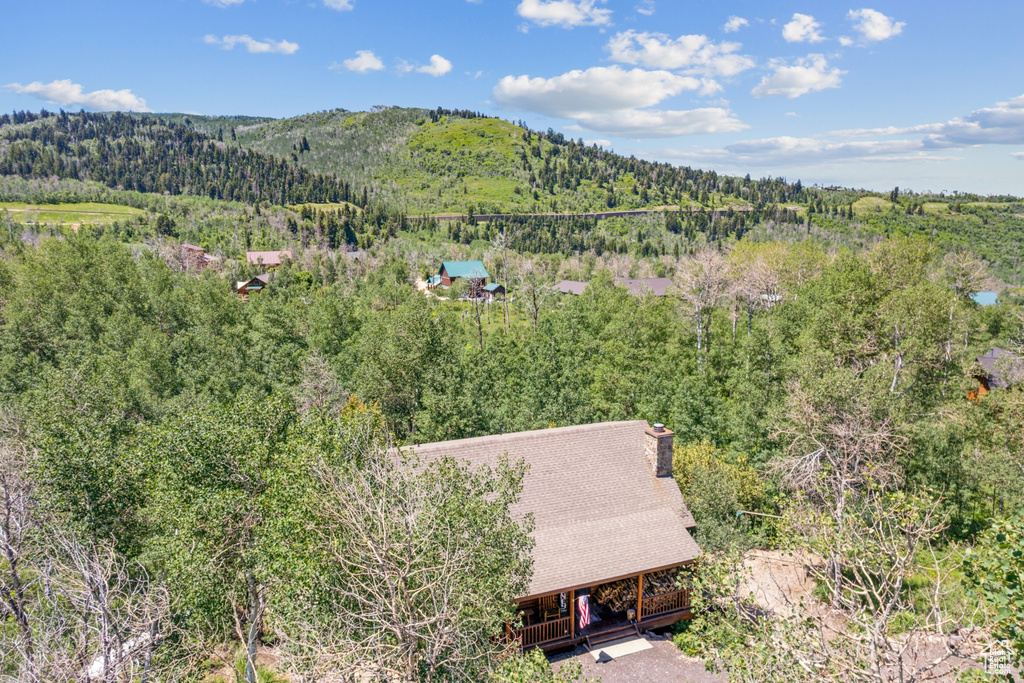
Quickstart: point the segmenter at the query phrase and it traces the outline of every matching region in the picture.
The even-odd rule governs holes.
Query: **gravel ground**
[[[557,670],[562,663],[573,658],[581,662],[584,675],[589,678],[600,677],[601,683],[726,683],[727,678],[710,673],[706,671],[702,660],[685,657],[670,641],[652,640],[652,649],[628,655],[614,661],[602,664],[596,663],[593,656],[582,647],[568,653],[552,656],[553,667]]]

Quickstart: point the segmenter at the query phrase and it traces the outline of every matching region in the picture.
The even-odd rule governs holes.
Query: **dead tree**
[[[471,474],[450,460],[425,466],[393,450],[368,453],[357,468],[313,464],[315,484],[321,491],[317,530],[327,555],[320,561],[333,608],[299,607],[294,616],[282,619],[281,636],[295,674],[306,680],[364,680],[368,681],[477,680],[490,663],[513,646],[499,637],[504,624],[513,619],[512,599],[524,588],[528,571],[528,531],[508,515],[507,506],[517,498],[522,464],[514,464],[510,470]]]
[[[34,647],[32,630],[29,621],[26,593],[36,579],[28,571],[28,544],[37,527],[33,508],[32,485],[26,474],[29,466],[29,455],[20,431],[20,422],[10,408],[4,407],[0,409],[0,507],[0,546],[3,572],[0,578],[0,621],[12,620],[17,626],[18,637],[21,641],[18,648],[30,664],[33,659]]]
[[[300,373],[302,378],[296,393],[298,411],[303,414],[311,412],[320,411],[335,415],[342,409],[348,400],[349,396],[342,388],[334,371],[325,357],[318,351],[314,351],[303,361]]]
[[[543,262],[526,259],[520,264],[517,280],[517,300],[520,301],[526,312],[530,317],[536,330],[541,311],[546,307],[550,299],[554,296],[556,291],[552,285],[548,283],[548,274]]]
[[[785,419],[776,428],[776,437],[784,441],[787,455],[775,467],[787,487],[803,494],[814,508],[827,513],[838,529],[846,529],[848,501],[851,496],[872,486],[888,489],[898,482],[900,474],[894,459],[904,440],[889,417],[874,415],[866,397],[857,392],[869,391],[858,386],[845,397],[832,395],[826,400],[817,400],[798,383],[791,388],[787,402]],[[833,605],[838,604],[842,590],[843,575],[841,555],[829,557]]]
[[[675,278],[675,287],[694,322],[697,340],[697,352],[698,368],[703,371],[711,343],[711,327],[713,311],[727,292],[729,287],[729,277],[727,264],[719,252],[706,248],[681,263]]]

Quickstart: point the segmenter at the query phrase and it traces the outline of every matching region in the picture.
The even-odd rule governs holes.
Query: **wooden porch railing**
[[[514,636],[524,648],[571,637],[571,616],[523,627],[514,631]]]
[[[643,618],[651,617],[662,614],[690,607],[690,590],[684,590],[643,599]]]

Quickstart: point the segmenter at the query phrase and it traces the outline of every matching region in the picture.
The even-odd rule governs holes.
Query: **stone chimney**
[[[644,442],[645,448],[645,455],[653,472],[659,477],[672,476],[673,446],[674,433],[666,429],[663,424],[657,423],[645,430]]]

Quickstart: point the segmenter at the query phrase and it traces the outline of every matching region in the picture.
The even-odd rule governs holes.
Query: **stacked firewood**
[[[592,591],[592,598],[595,602],[605,605],[613,611],[623,611],[636,608],[638,583],[635,577],[601,585]]]
[[[681,568],[675,568],[645,575],[644,578],[644,598],[646,599],[678,591],[687,583],[689,571]]]
[[[634,577],[600,585],[592,591],[592,600],[607,607],[613,611],[621,612],[636,608],[638,580]],[[688,577],[688,571],[680,567],[644,575],[644,599],[652,598],[679,590]]]

